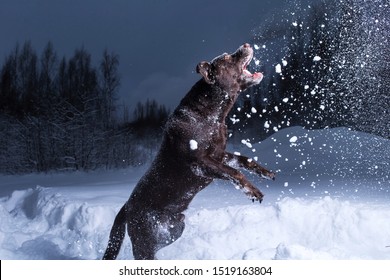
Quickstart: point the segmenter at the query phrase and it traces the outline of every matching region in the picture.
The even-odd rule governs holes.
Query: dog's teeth
[[[252,76],[252,73],[246,69],[243,70],[246,75],[248,75]]]

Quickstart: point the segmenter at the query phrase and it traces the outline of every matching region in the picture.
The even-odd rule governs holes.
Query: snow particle
[[[282,72],[281,67],[280,63],[279,65],[278,63],[275,67],[275,72],[277,73],[281,73]]]
[[[253,106],[251,109],[251,112],[255,114],[256,112],[257,114],[257,111]]]
[[[191,150],[195,150],[198,149],[198,142],[192,139],[189,141],[190,147]]]
[[[249,140],[242,139],[241,142],[241,143],[245,145],[249,148],[252,148],[252,145],[249,141]]]
[[[290,138],[289,141],[290,143],[294,143],[298,140],[297,136],[294,136]]]
[[[321,59],[321,57],[320,56],[316,56],[313,58],[313,61],[317,62],[315,61],[320,61]]]

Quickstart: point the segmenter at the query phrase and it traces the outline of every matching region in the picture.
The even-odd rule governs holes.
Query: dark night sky
[[[192,85],[199,77],[194,71],[196,64],[202,60],[209,60],[223,52],[231,52],[243,43],[251,39],[254,29],[259,27],[264,19],[278,15],[289,0],[200,0],[194,1],[172,0],[144,0],[140,1],[122,0],[70,0],[66,1],[46,0],[0,0],[0,62],[15,46],[18,41],[22,45],[26,40],[30,41],[39,54],[48,41],[52,42],[60,58],[64,55],[69,58],[76,48],[84,47],[92,56],[96,66],[105,48],[118,54],[120,59],[121,88],[119,93],[121,101],[131,105],[140,100],[152,98],[170,107],[175,106]]]

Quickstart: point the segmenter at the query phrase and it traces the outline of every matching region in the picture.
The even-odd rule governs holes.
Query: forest
[[[144,163],[148,154],[153,152],[158,143],[162,125],[169,113],[167,109],[150,100],[144,104],[137,104],[132,122],[127,111],[120,119],[116,113],[118,107],[117,94],[120,83],[118,68],[119,60],[118,56],[105,50],[98,66],[92,66],[91,55],[83,48],[75,50],[74,55],[69,59],[63,58],[59,60],[52,44],[49,42],[39,57],[29,42],[25,42],[20,48],[18,44],[5,61],[1,69],[0,90],[0,164],[2,173],[16,173],[76,170],[92,170],[98,168],[115,168]]]
[[[301,126],[312,129],[343,126],[390,139],[390,94],[388,90],[390,78],[390,52],[388,46],[388,24],[375,24],[376,19],[385,18],[387,6],[366,7],[367,1],[347,0],[333,5],[326,5],[322,2],[295,12],[287,11],[285,16],[268,20],[249,40],[255,46],[255,59],[259,59],[265,78],[259,86],[243,94],[227,119],[233,143],[245,138],[249,141],[261,141],[276,131],[289,126]],[[41,172],[109,169],[140,165],[150,160],[158,147],[164,123],[171,110],[153,100],[136,104],[132,113],[118,105],[118,92],[120,85],[119,56],[104,49],[99,65],[93,65],[91,56],[85,48],[76,49],[72,57],[59,58],[52,43],[48,42],[42,53],[38,54],[28,40],[23,45],[17,44],[5,59],[0,69],[0,173],[13,174]]]

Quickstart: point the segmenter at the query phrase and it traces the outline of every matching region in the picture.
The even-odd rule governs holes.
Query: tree
[[[102,100],[101,108],[103,120],[107,128],[112,122],[114,118],[115,108],[115,103],[117,99],[116,95],[120,84],[120,78],[118,72],[119,56],[113,53],[109,54],[107,48],[103,54],[103,58],[100,64],[100,74],[101,76],[99,80],[100,91]]]

